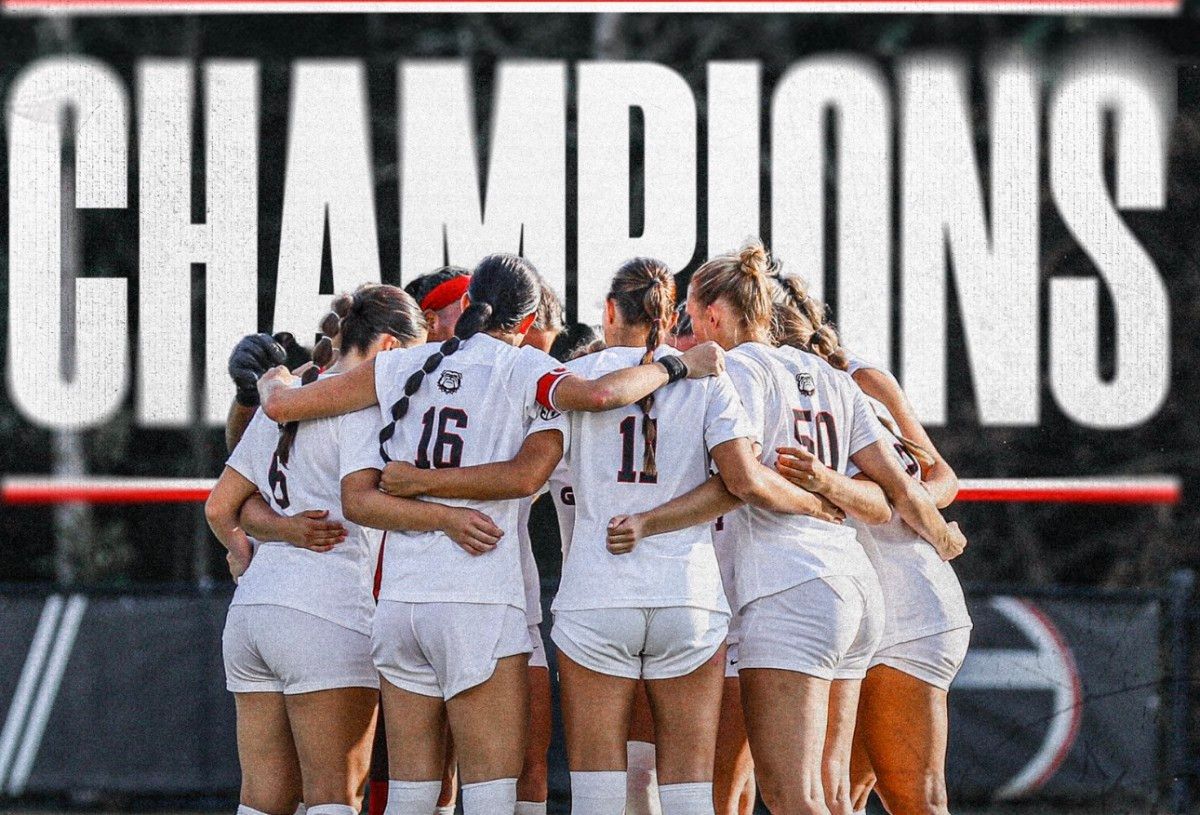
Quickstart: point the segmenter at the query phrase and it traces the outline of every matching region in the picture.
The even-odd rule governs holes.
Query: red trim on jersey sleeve
[[[547,373],[540,378],[537,385],[536,400],[540,406],[558,412],[553,402],[553,394],[559,382],[566,377],[572,375],[570,371],[562,366]]]
[[[381,539],[379,553],[377,561],[373,584],[373,598],[378,602],[381,586],[383,570],[383,562],[387,533],[385,530]]]

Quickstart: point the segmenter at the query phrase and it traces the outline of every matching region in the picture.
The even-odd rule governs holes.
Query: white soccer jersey
[[[905,523],[898,512],[893,511],[891,520],[873,527],[851,520],[859,541],[875,569],[883,589],[885,612],[884,634],[879,647],[883,648],[972,625],[960,584],[951,564],[942,560],[934,548]],[[894,434],[887,430],[885,426],[886,437],[909,476],[919,480],[922,475],[919,464]],[[879,415],[895,426],[894,418],[882,403],[867,397],[869,403]],[[859,471],[852,463],[847,474],[852,476]]]
[[[525,595],[525,609],[528,626],[540,625],[542,618],[540,573],[532,548],[532,538],[529,528],[529,522],[533,503],[541,493],[519,500],[518,532],[521,548],[521,562],[523,583]]]
[[[714,550],[716,556],[727,601],[733,613],[729,626],[727,641],[733,643],[740,641],[740,615],[736,612],[740,607],[736,593],[736,542],[730,534],[729,516],[720,516],[713,523],[711,528]]]
[[[773,467],[779,447],[808,447],[830,468],[845,474],[850,456],[880,439],[884,431],[859,389],[845,372],[837,371],[817,356],[790,347],[774,348],[758,343],[744,343],[726,354],[726,367],[753,425],[761,430],[763,463]],[[804,516],[777,513],[746,505],[724,517],[735,552],[735,594],[740,607],[758,598],[776,593],[812,579],[836,575],[865,575],[872,570],[852,528]]]
[[[570,471],[565,458],[557,465],[548,482],[550,493],[556,512],[560,534],[560,541],[562,554],[564,562],[571,545],[575,521],[575,498],[570,479]]]
[[[575,502],[575,519],[571,545],[564,561],[561,583],[553,606],[556,611],[603,608],[688,606],[723,612],[728,612],[708,523],[645,539],[631,553],[615,556],[606,550],[607,526],[612,516],[650,510],[702,484],[709,476],[708,450],[729,440],[756,437],[727,376],[675,382],[656,390],[649,420],[657,423],[657,475],[644,472],[644,414],[636,405],[600,413],[575,413],[569,416],[570,429],[566,455]],[[645,352],[642,348],[615,347],[571,361],[567,368],[588,378],[639,364]],[[655,351],[656,358],[677,353],[665,345]]]
[[[541,412],[549,413],[554,387],[567,373],[554,358],[532,347],[515,347],[485,334],[476,334],[426,376],[385,449],[391,459],[437,468],[479,465],[513,458]],[[406,602],[463,602],[508,604],[525,611],[526,603],[521,563],[520,502],[437,499],[445,505],[469,507],[488,515],[506,534],[494,551],[478,556],[467,553],[442,532],[393,531],[387,538],[380,598]],[[440,346],[433,344],[381,353],[376,359],[376,389],[379,400],[380,428],[390,420],[390,408],[403,394],[405,382]]]
[[[305,612],[369,635],[375,607],[373,585],[382,533],[347,521],[342,514],[340,481],[363,436],[372,436],[378,433],[378,411],[374,408],[300,424],[285,467],[277,461],[275,453],[280,434],[279,426],[259,410],[226,464],[254,483],[272,508],[283,515],[295,515],[308,510],[329,510],[328,520],[340,522],[347,530],[347,538],[328,552],[318,553],[283,542],[258,542],[250,566],[239,582],[232,601],[233,605],[280,605]],[[382,467],[377,451],[371,466]]]

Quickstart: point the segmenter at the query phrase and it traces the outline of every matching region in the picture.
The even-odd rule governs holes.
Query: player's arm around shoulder
[[[916,444],[928,454],[933,461],[928,464],[922,463],[922,483],[929,492],[938,508],[949,506],[957,496],[959,484],[955,471],[942,456],[918,418],[916,412],[896,378],[888,371],[874,367],[865,366],[857,369],[852,375],[852,379],[862,392],[883,404],[892,415],[902,436]]]
[[[545,428],[529,433],[514,457],[505,461],[470,466],[439,469],[423,469],[407,462],[388,462],[383,469],[379,488],[390,495],[401,497],[421,496],[481,500],[501,500],[525,498],[536,494],[546,483],[563,455],[563,431],[556,428]]]
[[[588,379],[577,376],[566,376],[555,386],[552,402],[545,405],[556,410],[598,412],[627,406],[635,403],[663,385],[684,378],[699,378],[717,375],[724,370],[724,351],[714,343],[703,343],[678,356],[666,356],[648,364],[638,365],[611,372],[595,379]]]

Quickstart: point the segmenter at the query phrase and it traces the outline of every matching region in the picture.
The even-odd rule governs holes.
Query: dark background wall
[[[1014,42],[1054,66],[1054,56],[1094,35],[1133,35],[1155,44],[1173,58],[1178,78],[1178,117],[1173,131],[1168,204],[1165,211],[1125,215],[1165,278],[1171,300],[1174,382],[1166,405],[1154,419],[1135,429],[1117,432],[1082,429],[1062,416],[1044,388],[1043,421],[1038,428],[980,428],[956,315],[950,308],[951,423],[932,435],[962,477],[1180,473],[1187,487],[1179,509],[1038,507],[1029,505],[955,507],[950,514],[964,522],[973,544],[957,565],[964,578],[1107,585],[1159,585],[1170,567],[1200,562],[1193,540],[1200,529],[1200,511],[1193,502],[1200,438],[1192,404],[1197,388],[1200,277],[1196,273],[1200,186],[1200,25],[1193,18],[1135,21],[1094,18],[787,15],[782,16],[516,15],[256,16],[80,18],[62,22],[0,18],[0,92],[6,95],[18,71],[38,56],[67,51],[94,56],[116,69],[132,92],[134,64],[140,57],[246,57],[262,61],[262,148],[260,159],[260,318],[265,329],[273,307],[284,163],[281,135],[286,127],[290,62],[297,57],[349,56],[364,59],[368,67],[381,263],[385,280],[396,282],[398,268],[395,63],[404,57],[467,57],[476,67],[480,132],[487,133],[492,68],[499,59],[535,56],[574,60],[605,56],[664,62],[687,78],[697,96],[703,146],[704,68],[711,59],[754,59],[762,61],[764,97],[790,62],[810,54],[846,50],[871,56],[890,72],[893,58],[927,48],[960,50],[976,70],[988,50]],[[56,550],[52,510],[6,507],[0,521],[0,579],[52,579],[68,574],[82,583],[116,585],[142,581],[223,579],[224,564],[195,506],[95,507],[86,541]],[[225,454],[216,430],[168,431],[138,429],[127,408],[106,426],[80,434],[86,470],[99,474],[214,477]],[[83,237],[86,274],[130,277],[131,316],[136,321],[137,185],[131,182],[129,210],[87,213]],[[51,471],[52,436],[21,419],[5,393],[0,395],[0,462],[5,472],[43,473]],[[1042,281],[1067,273],[1092,273],[1044,197]],[[557,546],[546,508],[540,507],[538,545],[544,572],[557,573]],[[975,87],[979,156],[987,157],[986,112],[977,80]],[[203,192],[202,160],[193,179],[199,205]],[[569,264],[574,260],[574,225],[568,220]],[[0,294],[7,293],[7,273],[0,278]]]

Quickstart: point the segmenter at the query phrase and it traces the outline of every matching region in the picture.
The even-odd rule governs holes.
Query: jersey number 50
[[[839,472],[838,438],[833,415],[825,411],[818,412],[814,419],[811,409],[793,409],[795,419],[794,434],[797,441],[829,468]]]

